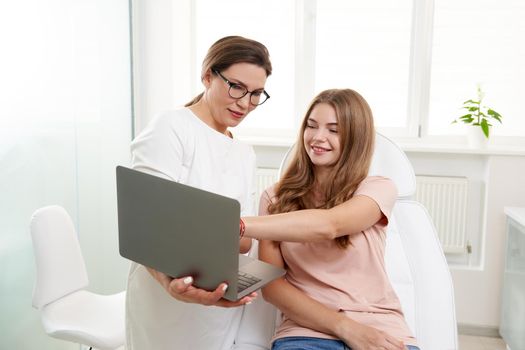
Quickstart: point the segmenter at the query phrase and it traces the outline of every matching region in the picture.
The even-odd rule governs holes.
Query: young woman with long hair
[[[264,192],[260,204],[260,217],[244,217],[245,236],[259,239],[259,259],[287,269],[287,274],[263,288],[263,297],[282,311],[282,320],[273,339],[272,350],[310,349],[385,349],[390,350],[417,349],[417,343],[406,324],[399,301],[387,277],[384,262],[386,228],[397,194],[395,184],[387,178],[367,176],[372,158],[375,132],[372,114],[368,104],[361,95],[351,89],[333,89],[321,92],[312,102],[301,125],[295,154],[280,181]]]

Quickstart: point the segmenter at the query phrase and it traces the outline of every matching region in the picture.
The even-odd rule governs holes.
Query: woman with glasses
[[[286,269],[287,274],[263,287],[264,298],[282,310],[283,318],[273,338],[272,350],[348,350],[392,350],[417,349],[417,342],[405,321],[400,302],[386,274],[384,260],[386,229],[397,195],[397,189],[391,180],[383,177],[367,176],[372,158],[375,132],[372,114],[368,104],[361,95],[351,89],[334,89],[321,92],[312,102],[301,125],[296,152],[287,169],[278,183],[263,193],[260,204],[260,216],[243,218],[244,235],[259,239],[259,257],[263,260]]]
[[[183,107],[156,116],[131,144],[132,158],[132,167],[137,170],[236,199],[240,202],[242,215],[252,215],[253,191],[252,181],[255,167],[255,155],[253,149],[234,138],[231,129],[237,126],[257,107],[267,101],[270,96],[264,89],[267,78],[272,71],[268,50],[260,42],[237,36],[229,36],[219,40],[210,47],[203,62],[201,75],[204,91]],[[221,350],[233,347],[243,308],[236,307],[250,302],[256,297],[255,293],[234,302],[221,299],[228,286],[224,283],[218,286],[215,291],[205,291],[192,286],[192,275],[175,280],[158,271],[133,263],[128,278],[126,313],[127,346],[129,350],[159,350],[166,349]],[[240,247],[242,254],[250,249],[251,238],[241,238]]]

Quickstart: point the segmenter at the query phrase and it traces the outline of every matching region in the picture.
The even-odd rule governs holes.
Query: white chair
[[[416,185],[414,170],[404,152],[393,142],[381,134],[376,134],[376,145],[369,175],[380,175],[392,179],[398,188],[398,198],[388,227],[385,258],[387,272],[393,286],[401,302],[406,319],[422,350],[457,350],[458,346],[453,287],[449,268],[429,214],[421,204],[410,199],[415,193]],[[279,174],[283,173],[294,150],[293,146],[287,153],[280,167]]]
[[[33,296],[33,306],[40,310],[42,323],[46,333],[52,337],[85,345],[102,350],[116,349],[123,346],[125,337],[125,292],[111,295],[100,295],[84,290],[89,284],[86,270],[76,233],[70,217],[66,211],[60,206],[47,206],[35,211],[32,217],[30,227],[34,250],[36,266],[36,280]]]

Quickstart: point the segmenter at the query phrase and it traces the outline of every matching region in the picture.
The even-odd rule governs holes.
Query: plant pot
[[[484,134],[480,126],[468,126],[467,129],[467,133],[468,143],[470,148],[481,149],[487,148],[487,147],[489,140]]]

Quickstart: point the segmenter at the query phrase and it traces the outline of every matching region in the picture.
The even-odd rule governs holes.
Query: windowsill
[[[471,148],[468,144],[464,143],[443,144],[443,143],[425,141],[420,139],[412,139],[391,137],[401,148],[404,151],[408,153],[431,153],[454,154],[479,155],[486,156],[525,156],[525,146],[490,144],[485,148]],[[285,148],[289,148],[295,141],[295,137],[285,136],[267,136],[239,135],[238,138],[242,141],[256,147]]]
[[[494,156],[525,156],[525,147],[515,146],[489,145],[485,148],[472,148],[467,145],[463,145],[459,144],[455,145],[433,144],[425,143],[416,143],[396,142],[406,153],[436,153],[459,154],[475,155]]]
[[[525,208],[523,207],[504,207],[504,212],[507,216],[511,218],[519,224],[525,227]]]

